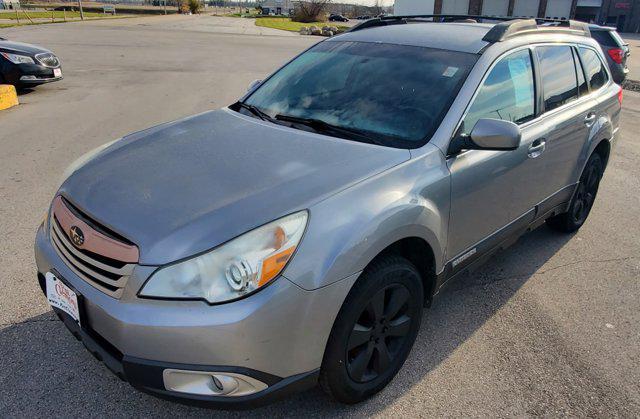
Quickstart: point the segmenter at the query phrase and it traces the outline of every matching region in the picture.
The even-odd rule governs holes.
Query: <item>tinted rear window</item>
[[[557,108],[578,98],[578,89],[575,66],[572,51],[570,46],[546,46],[536,48],[536,52],[540,60],[545,109],[547,111]]]
[[[616,31],[610,31],[610,34],[611,36],[615,41],[618,46],[622,46],[627,44]]]
[[[612,35],[612,32],[607,30],[598,30],[593,32],[592,30],[591,35],[599,44],[610,47],[616,47],[620,46],[616,41]]]
[[[627,44],[618,33],[617,31],[613,30],[593,30],[592,28],[591,33],[592,37],[602,45],[609,47],[621,47]]]

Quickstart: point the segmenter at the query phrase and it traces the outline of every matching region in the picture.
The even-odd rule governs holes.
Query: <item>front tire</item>
[[[414,265],[404,258],[396,256],[388,256],[374,263],[366,269],[347,297],[334,324],[325,352],[320,375],[320,384],[326,393],[341,402],[351,404],[362,401],[383,389],[397,373],[404,363],[413,345],[420,327],[424,299],[421,277]]]
[[[570,233],[578,230],[585,222],[590,212],[596,197],[604,167],[602,159],[599,154],[594,153],[589,159],[584,169],[577,187],[567,212],[550,218],[546,220],[547,225],[554,230],[566,233]]]

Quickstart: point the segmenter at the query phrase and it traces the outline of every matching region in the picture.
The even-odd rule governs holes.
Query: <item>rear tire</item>
[[[413,264],[401,257],[389,256],[375,262],[365,270],[347,297],[338,315],[333,327],[326,347],[320,375],[320,384],[325,392],[340,402],[351,404],[360,402],[382,390],[397,373],[404,363],[413,345],[420,327],[423,304],[423,288],[420,274]]]
[[[599,154],[594,153],[589,159],[584,169],[567,212],[550,218],[546,220],[547,225],[554,230],[566,233],[576,232],[584,223],[590,212],[596,197],[603,171],[603,161]]]

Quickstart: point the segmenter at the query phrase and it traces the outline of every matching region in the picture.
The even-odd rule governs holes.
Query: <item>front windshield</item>
[[[382,145],[404,148],[415,148],[423,145],[438,126],[459,90],[469,71],[477,59],[477,55],[429,48],[379,43],[326,41],[322,42],[298,57],[267,80],[244,101],[269,117],[286,116],[316,120],[334,126],[364,133]]]

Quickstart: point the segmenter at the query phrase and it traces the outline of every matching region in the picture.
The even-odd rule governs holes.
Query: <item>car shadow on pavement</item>
[[[522,286],[532,279],[538,270],[565,245],[572,236],[555,233],[544,226],[524,236],[512,247],[498,254],[479,270],[458,279],[444,289],[425,313],[421,330],[409,358],[395,379],[382,392],[366,402],[353,406],[345,406],[332,401],[317,388],[256,410],[241,412],[219,412],[163,401],[137,391],[113,375],[84,349],[81,343],[72,338],[61,322],[50,312],[13,324],[0,326],[0,384],[0,412],[8,416],[34,416],[44,411],[53,416],[111,416],[115,414],[127,416],[209,416],[213,413],[232,416],[301,416],[370,415],[381,411],[407,393],[412,387],[430,379],[430,374],[511,299]],[[428,397],[440,397],[436,394]]]
[[[17,87],[16,90],[18,96],[25,96],[35,92],[35,88],[19,87]]]

